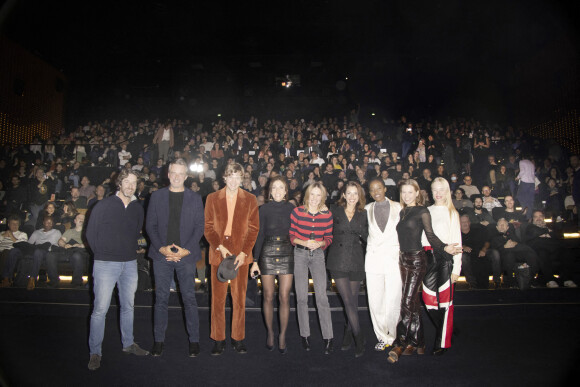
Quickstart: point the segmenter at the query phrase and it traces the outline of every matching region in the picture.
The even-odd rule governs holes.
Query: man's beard
[[[479,210],[483,209],[482,208],[481,204],[480,206],[475,205],[475,209],[479,211]]]

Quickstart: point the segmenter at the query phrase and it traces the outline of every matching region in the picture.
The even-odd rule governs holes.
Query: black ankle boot
[[[353,336],[352,335],[352,331],[349,324],[348,323],[345,327],[342,345],[341,348],[342,351],[346,351],[350,349],[351,348]]]
[[[362,330],[359,334],[354,337],[355,345],[355,358],[361,357],[364,354],[366,341],[363,333]]]

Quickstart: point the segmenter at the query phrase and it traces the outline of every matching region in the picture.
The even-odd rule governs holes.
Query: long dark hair
[[[284,201],[287,201],[288,199],[289,188],[288,183],[285,177],[279,175],[272,178],[271,178],[268,184],[268,201],[272,200],[272,189],[274,182],[279,181],[284,185],[286,192],[284,196]]]
[[[366,202],[365,194],[361,186],[358,182],[353,181],[349,181],[342,187],[341,191],[337,205],[341,206],[346,209],[346,202],[345,195],[348,187],[355,187],[357,190],[359,198],[356,208],[359,212],[364,210]]]

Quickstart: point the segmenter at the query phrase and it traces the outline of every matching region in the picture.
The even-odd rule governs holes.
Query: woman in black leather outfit
[[[259,212],[260,228],[255,246],[256,258],[251,268],[251,273],[258,272],[261,276],[263,296],[263,314],[268,333],[266,347],[270,352],[274,347],[273,314],[273,304],[275,288],[275,277],[278,276],[279,316],[280,327],[279,342],[279,351],[284,355],[287,350],[285,338],[289,315],[289,294],[292,286],[294,263],[293,247],[289,240],[290,216],[295,206],[287,202],[288,186],[284,177],[278,176],[271,179],[269,189],[269,202],[261,206]]]
[[[452,255],[460,253],[462,249],[455,244],[445,245],[433,232],[430,213],[424,205],[419,186],[415,180],[403,180],[400,186],[400,193],[402,209],[400,213],[400,220],[396,227],[400,246],[399,266],[401,274],[402,284],[401,314],[397,328],[397,336],[393,344],[393,348],[389,353],[388,362],[396,363],[401,355],[412,355],[415,351],[419,354],[425,354],[425,347],[421,317],[421,306],[419,296],[419,288],[425,275],[427,264],[427,257],[421,242],[421,237],[424,232],[432,248],[440,252],[444,251]]]
[[[344,187],[337,205],[331,207],[333,218],[333,243],[329,248],[327,268],[331,273],[344,305],[347,319],[342,346],[341,350],[347,350],[351,347],[353,335],[355,342],[355,357],[363,356],[365,341],[364,336],[360,329],[358,314],[358,300],[361,281],[365,278],[365,270],[364,261],[365,253],[363,243],[366,243],[368,232],[368,222],[365,208],[365,196],[361,186],[356,182],[350,181]]]

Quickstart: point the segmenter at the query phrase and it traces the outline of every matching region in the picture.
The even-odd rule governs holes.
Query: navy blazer
[[[188,250],[192,253],[182,258],[182,260],[191,260],[195,262],[201,259],[201,253],[199,243],[204,231],[205,218],[201,196],[187,188],[185,188],[180,221],[180,235],[181,247]],[[164,188],[154,192],[151,196],[146,216],[146,230],[151,243],[148,255],[153,259],[165,259],[165,256],[158,251],[161,247],[166,246],[169,211],[169,187]]]

